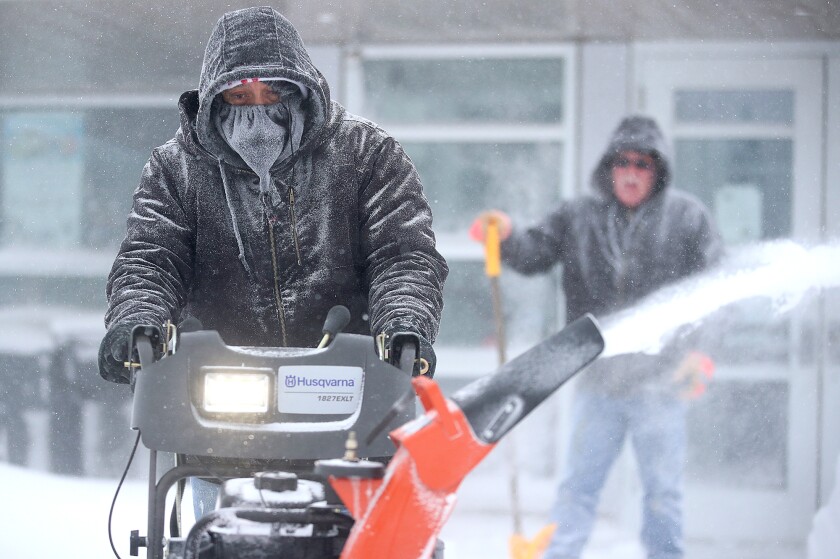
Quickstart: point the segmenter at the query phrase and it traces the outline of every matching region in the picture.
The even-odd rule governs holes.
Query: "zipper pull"
[[[278,219],[276,209],[272,206],[270,198],[270,194],[266,193],[262,193],[261,198],[263,205],[264,214],[268,223],[272,226],[277,223]]]

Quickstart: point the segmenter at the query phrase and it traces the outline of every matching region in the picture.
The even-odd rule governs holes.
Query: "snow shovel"
[[[554,530],[554,525],[544,526],[533,540],[526,539],[522,534],[522,526],[519,493],[518,472],[516,462],[516,452],[515,435],[511,434],[506,443],[506,456],[509,474],[508,480],[514,533],[509,540],[509,547],[512,559],[537,559],[545,549]],[[492,303],[496,327],[498,359],[500,367],[506,363],[506,338],[504,325],[503,310],[499,277],[501,273],[500,239],[499,222],[497,218],[489,216],[485,226],[485,272],[490,281]]]

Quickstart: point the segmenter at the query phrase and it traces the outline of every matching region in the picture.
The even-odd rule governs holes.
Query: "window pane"
[[[55,248],[64,247],[89,248],[115,248],[124,235],[125,219],[131,204],[131,196],[152,148],[163,143],[173,136],[178,126],[177,109],[97,109],[66,111],[0,111],[0,133],[2,137],[0,156],[0,246]]]
[[[560,143],[520,143],[502,144],[480,143],[406,143],[404,147],[417,167],[433,210],[435,231],[439,233],[461,233],[466,231],[477,213],[488,208],[499,208],[509,213],[515,219],[530,221],[558,202],[560,189],[560,170],[562,166],[562,147]]]
[[[444,290],[445,307],[442,317],[438,339],[440,345],[461,347],[472,346],[496,348],[497,330],[492,304],[490,283],[485,274],[483,261],[449,261],[450,271]],[[501,275],[500,288],[504,311],[506,342],[508,348],[532,346],[546,336],[557,323],[558,293],[554,274],[526,277],[507,271]]]
[[[727,242],[734,243],[785,237],[791,234],[793,145],[791,140],[749,139],[728,140],[720,139],[676,140],[675,145],[676,156],[675,183],[677,187],[695,194],[712,210],[722,234]]]
[[[743,488],[782,489],[787,487],[787,457],[789,390],[787,382],[754,382],[723,381],[712,384],[708,394],[690,407],[687,421],[688,441],[688,457],[687,474],[689,478],[718,486]]]
[[[78,243],[82,228],[82,186],[85,148],[82,115],[63,112],[24,112],[4,116],[2,133],[5,140],[2,163],[2,191],[3,243],[19,246],[39,246],[61,248],[72,247]]]
[[[675,105],[676,119],[681,122],[700,122],[707,123],[748,122],[774,124],[792,124],[794,116],[794,92],[785,90],[773,91],[676,91],[675,96]]]
[[[366,117],[381,121],[419,124],[473,122],[534,123],[543,124],[562,122],[564,115],[563,98],[564,64],[562,59],[519,58],[514,59],[402,60],[369,60],[364,62]]]

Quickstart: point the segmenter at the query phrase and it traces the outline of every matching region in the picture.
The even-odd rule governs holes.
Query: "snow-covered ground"
[[[0,508],[0,556],[6,559],[85,558],[102,558],[113,557],[108,541],[107,526],[109,507],[118,481],[58,476],[0,463],[0,485],[3,489],[3,504]],[[128,536],[131,529],[140,529],[145,534],[146,491],[143,483],[133,481],[123,486],[114,519],[114,531],[117,548],[124,559],[128,559]]]
[[[0,464],[0,481],[3,503],[0,507],[0,558],[7,559],[103,559],[113,556],[107,536],[108,512],[117,481],[61,476]],[[469,478],[462,489],[460,501],[442,534],[448,559],[501,559],[509,557],[507,542],[513,530],[510,515],[497,509],[482,511],[480,494],[503,490],[504,478]],[[124,484],[114,512],[113,531],[116,547],[123,559],[129,559],[128,536],[134,528],[145,534],[146,495],[144,483],[133,478]],[[704,542],[688,542],[688,559],[804,559],[803,548],[780,547],[772,544],[763,545],[737,546],[730,543],[708,541]],[[634,534],[602,518],[582,559],[642,559],[645,555]],[[523,519],[523,534],[531,538],[544,524],[546,519],[539,515],[526,515]],[[524,491],[541,488],[529,488],[526,481]]]
[[[0,463],[0,474],[6,506],[0,507],[0,557],[7,559],[43,559],[49,557],[60,557],[64,559],[83,559],[113,557],[107,534],[108,512],[117,481],[57,476]],[[461,502],[456,508],[442,535],[445,543],[447,559],[508,558],[507,541],[512,532],[510,515],[498,512],[481,512],[470,506],[475,503]],[[145,534],[146,495],[144,482],[130,479],[123,486],[114,511],[113,532],[117,550],[124,559],[129,558],[128,537],[131,530],[136,529]],[[592,548],[586,559],[605,557],[633,559],[642,559],[643,553],[633,536],[606,523],[601,523],[595,535]],[[533,536],[546,519],[529,515],[523,518],[524,535]]]

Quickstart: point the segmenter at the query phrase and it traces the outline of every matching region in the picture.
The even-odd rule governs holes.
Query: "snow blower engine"
[[[421,375],[412,378],[418,340],[409,334],[386,340],[339,332],[350,315],[342,306],[330,311],[321,345],[318,349],[237,347],[225,345],[217,332],[201,330],[170,335],[164,358],[154,360],[154,344],[164,344],[160,331],[150,327],[136,327],[132,337],[140,361],[133,376],[134,398],[132,426],[150,452],[147,533],[131,532],[131,555],[145,547],[147,559],[250,559],[273,557],[284,559],[443,558],[443,546],[437,537],[455,503],[455,493],[462,480],[520,420],[602,351],[604,343],[594,319],[587,315],[500,368],[445,398],[434,380]],[[179,496],[189,476],[220,484],[216,509],[199,517],[186,535],[181,533]],[[158,453],[174,453],[175,465],[158,474]],[[174,486],[176,496],[169,524],[169,537],[165,536],[167,497]],[[415,394],[426,412],[417,417]]]

